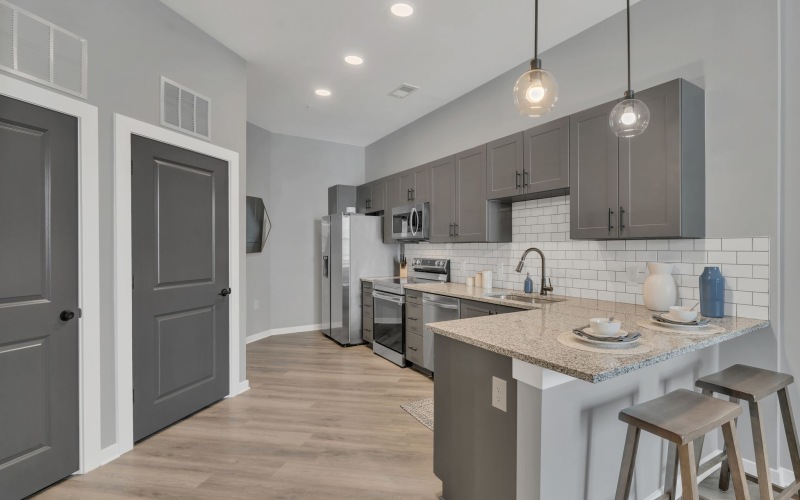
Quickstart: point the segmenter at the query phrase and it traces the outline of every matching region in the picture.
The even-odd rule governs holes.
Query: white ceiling
[[[412,17],[400,18],[390,14],[391,0],[160,0],[248,61],[248,120],[273,132],[363,146],[375,141],[533,57],[533,0],[407,0],[416,9]],[[540,5],[540,52],[565,40],[625,8],[623,0],[541,0]],[[421,87],[404,100],[386,95],[403,82]],[[347,65],[342,58],[351,53],[365,58],[362,66]],[[332,96],[325,98],[314,95],[315,88],[330,88]],[[513,103],[509,87],[509,106]]]

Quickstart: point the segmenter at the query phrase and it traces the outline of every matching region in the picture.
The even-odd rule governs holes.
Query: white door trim
[[[83,315],[79,322],[79,414],[80,474],[100,466],[102,458],[101,437],[100,304],[100,241],[99,214],[100,210],[98,172],[98,111],[96,107],[79,100],[0,74],[0,94],[78,118],[79,152],[78,172],[79,181],[79,302]]]
[[[131,134],[141,136],[217,158],[229,162],[229,281],[233,292],[230,296],[229,397],[237,395],[248,388],[247,380],[240,382],[240,344],[243,340],[240,333],[245,330],[241,327],[240,308],[243,291],[240,285],[240,234],[239,217],[244,194],[239,192],[240,165],[238,153],[186,135],[115,113],[114,118],[114,194],[115,228],[114,232],[115,276],[115,305],[117,428],[116,452],[108,452],[107,459],[112,459],[133,449],[132,354],[132,255],[131,166]]]

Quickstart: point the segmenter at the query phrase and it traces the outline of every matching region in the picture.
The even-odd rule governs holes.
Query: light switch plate
[[[504,412],[507,412],[507,381],[493,376],[492,379],[492,406]]]

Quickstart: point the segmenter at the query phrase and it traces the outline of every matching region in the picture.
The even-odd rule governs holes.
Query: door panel
[[[385,208],[383,216],[383,239],[384,243],[393,243],[391,221],[391,212],[394,207],[401,206],[411,202],[406,201],[407,190],[401,189],[402,181],[402,177],[398,176],[386,180],[386,193]]]
[[[0,95],[0,497],[5,498],[23,498],[75,472],[79,468],[78,373],[78,126],[75,118]],[[74,319],[61,321],[61,311],[73,311]]]
[[[618,238],[618,140],[608,124],[608,116],[616,102],[611,102],[570,116],[570,205],[570,237],[574,239],[599,239]]]
[[[569,117],[565,117],[531,129],[524,132],[525,142],[525,170],[527,174],[523,182],[526,193],[537,193],[570,187],[569,176],[569,133],[570,127]]]
[[[620,236],[626,238],[681,237],[681,159],[679,101],[678,80],[637,93],[636,97],[646,103],[650,111],[650,122],[644,133],[632,139],[620,139],[620,206],[623,210]]]
[[[455,157],[451,156],[431,164],[431,189],[430,242],[452,242],[452,225],[455,221],[456,176],[455,169]]]
[[[408,171],[398,176],[398,193],[400,202],[399,205],[411,204],[413,199],[411,190],[414,188],[414,175],[412,171]]]
[[[523,133],[518,133],[487,143],[487,185],[486,198],[490,200],[511,197],[522,193],[523,147]]]
[[[422,203],[429,202],[431,197],[431,171],[430,166],[424,166],[414,170],[413,177],[413,190],[412,194],[414,203]]]
[[[229,299],[222,291],[228,287],[228,164],[224,161],[137,136],[131,136],[133,175],[132,181],[134,294],[133,300],[134,439],[138,441],[226,396],[228,392],[229,334]]]
[[[331,217],[327,216],[322,218],[321,225],[321,237],[322,247],[321,251],[322,259],[321,270],[322,268],[320,304],[321,302],[321,318],[322,332],[329,337],[331,336],[331,257]]]
[[[456,157],[456,178],[457,184],[456,201],[457,205],[456,220],[456,242],[477,242],[486,241],[487,237],[486,166],[486,146],[483,145],[460,153]]]

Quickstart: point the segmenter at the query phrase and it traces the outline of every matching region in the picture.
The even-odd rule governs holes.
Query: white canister
[[[490,270],[486,270],[482,271],[482,278],[483,288],[489,290],[491,290],[493,286],[493,282],[492,271]]]
[[[474,285],[479,288],[482,287],[482,274],[480,273],[478,273],[474,275]]]
[[[650,262],[647,265],[649,273],[644,282],[642,292],[645,305],[649,310],[667,312],[671,306],[677,305],[678,295],[678,291],[676,282],[672,274],[673,268],[673,264]]]
[[[474,287],[475,282],[474,277],[467,277],[466,280],[466,286],[471,288]]]

